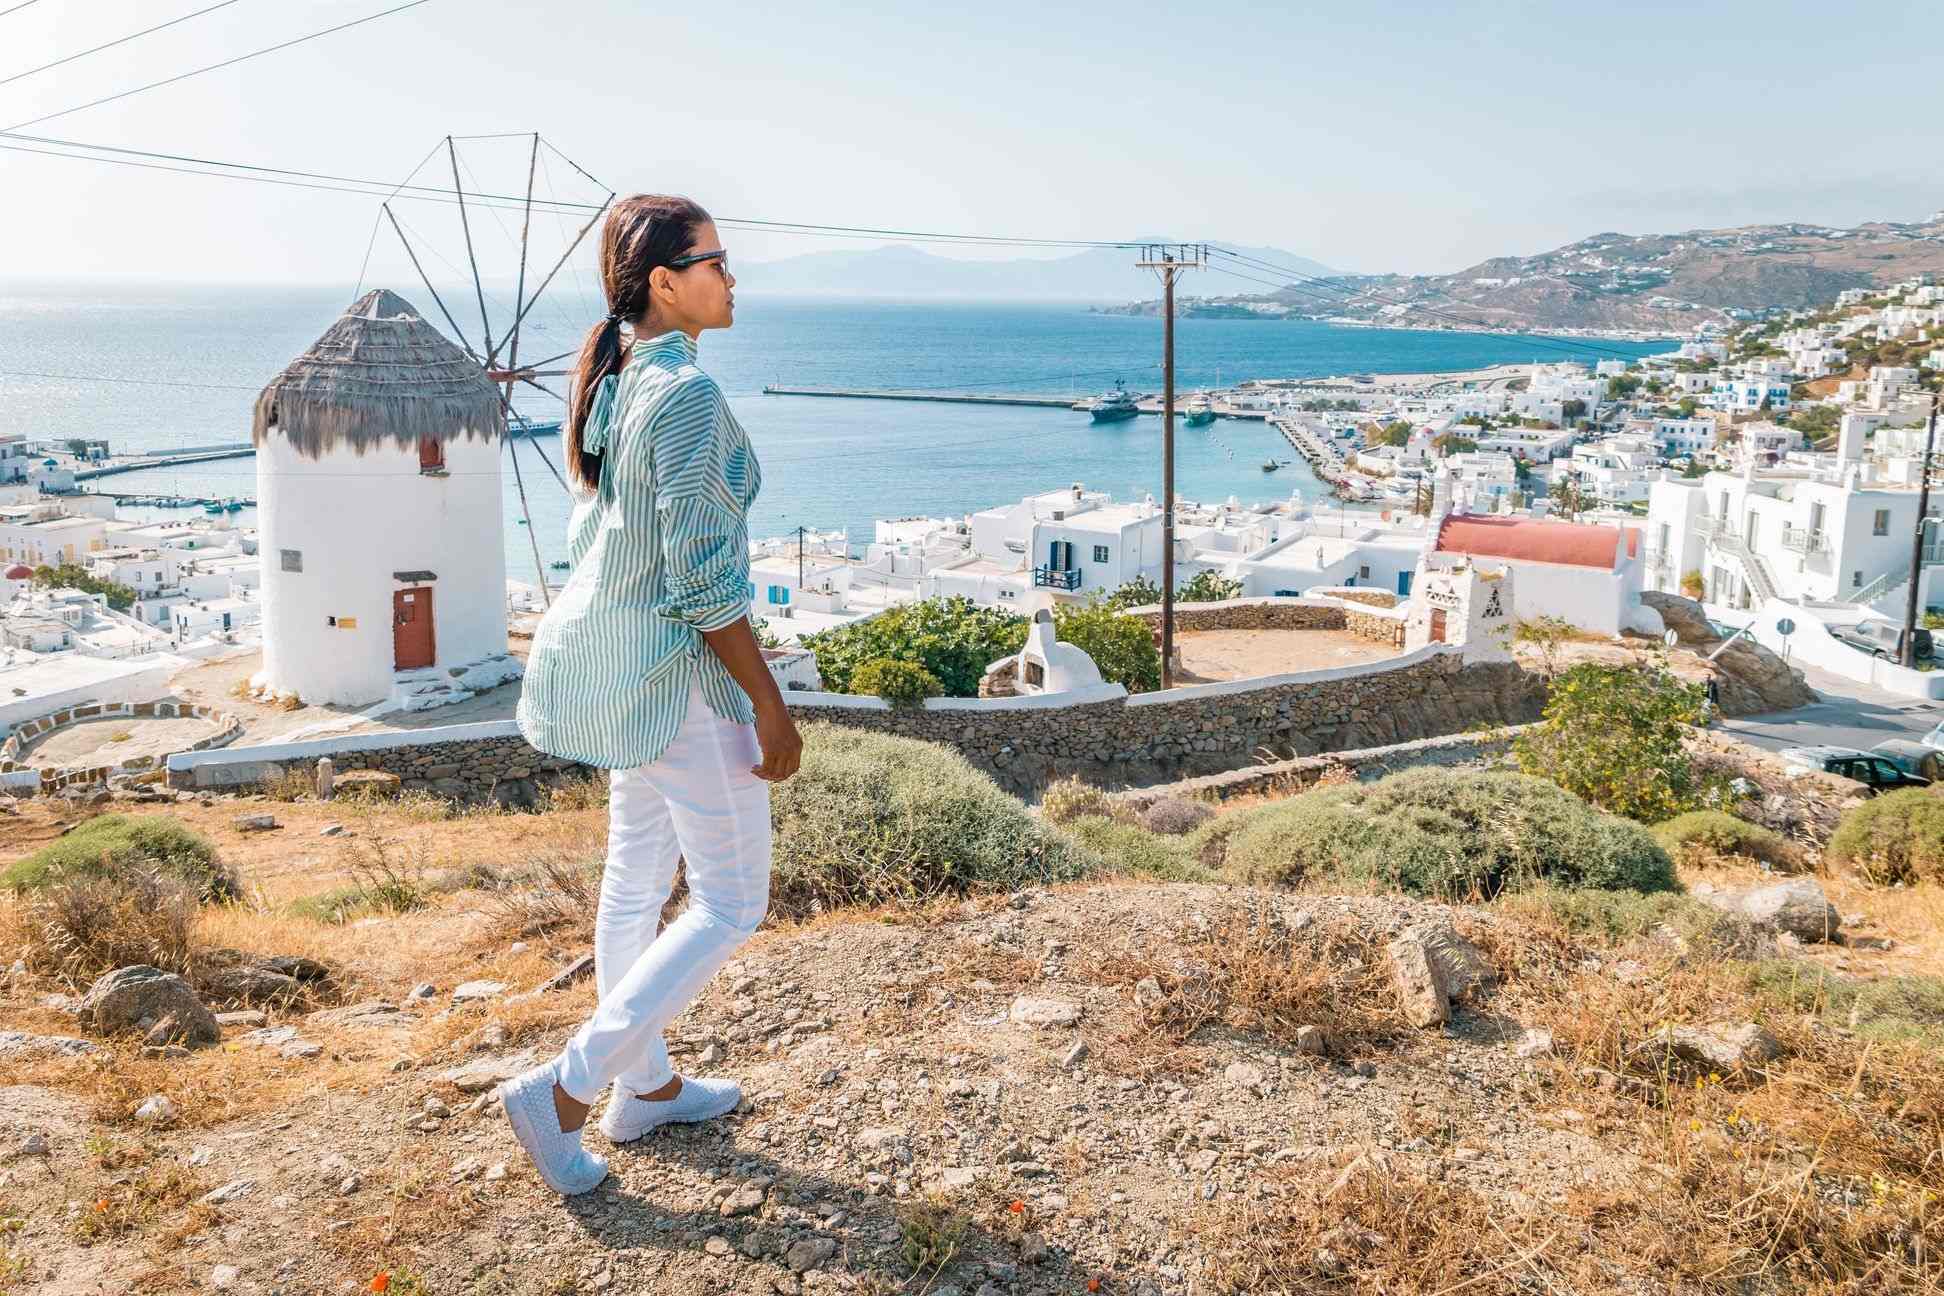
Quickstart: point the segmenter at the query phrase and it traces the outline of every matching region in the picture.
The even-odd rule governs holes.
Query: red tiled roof
[[[1614,527],[1525,518],[1455,515],[1444,521],[1434,549],[1438,552],[1613,570],[1621,530]],[[1627,528],[1629,557],[1637,552],[1638,530]]]
[[[32,570],[24,565],[17,564],[9,567],[5,572],[4,578],[10,580],[27,580],[32,578]]]

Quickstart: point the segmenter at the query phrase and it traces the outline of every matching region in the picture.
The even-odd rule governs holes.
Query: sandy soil
[[[1179,636],[1177,644],[1184,668],[1178,678],[1183,684],[1235,680],[1312,670],[1357,665],[1384,660],[1398,655],[1395,649],[1344,631],[1326,630],[1282,631],[1224,630],[1187,632]]]
[[[266,705],[236,694],[261,667],[260,652],[194,665],[170,680],[174,698],[216,706],[244,721],[245,732],[235,745],[255,745],[289,739],[322,725],[332,726],[330,733],[402,731],[512,718],[520,695],[521,682],[515,681],[461,703],[422,712],[392,712],[373,720],[355,719],[363,707],[305,706],[291,711]],[[522,655],[522,644],[514,644],[514,655]]]
[[[187,749],[216,732],[216,727],[201,719],[112,717],[78,722],[54,732],[26,749],[24,763],[37,768],[61,768],[125,762],[141,756],[163,756]],[[128,735],[123,741],[114,741],[117,734]]]

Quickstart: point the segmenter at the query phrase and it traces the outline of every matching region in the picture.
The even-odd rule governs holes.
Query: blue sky
[[[437,0],[332,37],[27,129],[54,137],[397,180],[443,135],[537,130],[615,188],[686,191],[722,215],[1107,240],[1159,233],[1283,247],[1350,270],[1452,271],[1491,255],[1537,251],[1602,230],[1649,232],[1767,220],[1919,219],[1944,206],[1936,5],[1879,0],[1862,16],[1825,3],[1326,3],[1282,8],[1259,4],[746,4],[728,0],[675,12],[623,0],[538,5],[502,0]],[[377,208],[370,198],[163,174],[0,151],[0,273],[187,279],[349,281],[362,261]],[[205,17],[0,89],[0,127],[385,8],[397,0],[241,0]],[[201,6],[209,0],[41,0],[0,20],[0,77]],[[481,145],[466,154],[481,186],[517,189],[525,180],[521,149]],[[741,260],[762,260],[835,245],[826,240],[738,234],[729,239]],[[463,247],[434,228],[447,209],[400,209],[453,255]],[[382,274],[406,269],[383,239],[373,262]],[[556,164],[556,192],[582,195]]]

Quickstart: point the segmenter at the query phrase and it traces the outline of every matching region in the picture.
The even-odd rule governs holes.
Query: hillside
[[[1844,229],[1802,224],[1772,224],[1655,235],[1602,233],[1538,255],[1494,257],[1446,276],[1343,276],[1299,284],[1258,296],[1210,299],[1219,303],[1280,305],[1293,315],[1430,327],[1464,327],[1454,316],[1493,328],[1630,330],[1690,332],[1705,321],[1727,321],[1731,311],[1755,313],[1825,304],[1844,289],[1885,285],[1921,272],[1944,272],[1944,215],[1919,224],[1875,223]],[[1145,301],[1124,310],[1150,314],[1155,304]]]
[[[738,268],[739,289],[762,294],[809,296],[1087,301],[1116,302],[1152,290],[1153,274],[1135,267],[1136,255],[1128,249],[1100,248],[1057,257],[979,260],[942,256],[907,244],[873,248],[817,252]],[[1335,272],[1317,262],[1283,250],[1257,247],[1246,252],[1305,274],[1328,275]]]

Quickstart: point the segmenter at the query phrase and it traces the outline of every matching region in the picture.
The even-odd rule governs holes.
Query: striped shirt
[[[568,526],[572,573],[535,632],[517,714],[522,735],[540,751],[599,767],[627,768],[652,762],[662,754],[683,724],[692,679],[717,714],[740,724],[754,723],[752,703],[700,635],[746,617],[751,600],[747,514],[762,480],[753,448],[715,381],[695,367],[696,342],[678,331],[635,341],[628,365],[597,388],[581,441],[603,455],[597,491],[576,505]]]

